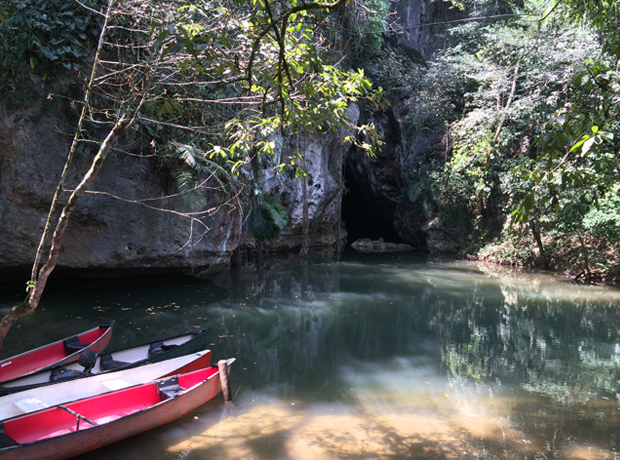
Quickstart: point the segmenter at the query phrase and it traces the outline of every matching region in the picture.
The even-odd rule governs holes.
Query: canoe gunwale
[[[172,375],[188,372],[209,366],[211,361],[211,350],[202,350],[179,357],[138,367],[89,376],[84,379],[66,381],[51,385],[42,386],[21,392],[17,392],[0,397],[0,421],[35,411],[42,407],[49,407],[70,402],[75,400],[88,398],[159,379]]]

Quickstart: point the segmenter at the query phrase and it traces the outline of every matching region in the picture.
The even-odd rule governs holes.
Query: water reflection
[[[238,459],[358,459],[528,458],[599,459],[620,457],[617,444],[620,430],[620,290],[581,286],[542,275],[513,274],[488,267],[462,263],[431,264],[406,256],[346,256],[341,261],[323,260],[274,259],[260,269],[250,265],[235,273],[222,273],[215,284],[187,279],[160,279],[150,282],[65,284],[47,293],[41,311],[22,322],[20,333],[9,336],[2,356],[80,331],[110,317],[118,320],[111,349],[212,324],[214,328],[212,347],[215,359],[237,356],[231,377],[237,412],[227,417],[218,399],[172,424],[90,454],[87,458]],[[0,307],[9,308],[11,299],[0,293]]]

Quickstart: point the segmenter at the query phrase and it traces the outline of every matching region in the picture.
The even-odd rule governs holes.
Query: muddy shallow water
[[[185,278],[88,282],[80,280],[59,282],[47,292],[38,311],[12,331],[2,350],[2,357],[84,330],[110,318],[117,321],[109,350],[209,325],[214,326],[211,347],[214,360],[236,356],[231,373],[235,410],[226,409],[220,397],[175,422],[84,456],[90,459],[394,459],[609,459],[620,458],[620,323],[620,290],[579,285],[541,274],[512,274],[466,263],[431,263],[411,255],[346,255],[340,259],[274,260],[259,270],[251,264],[232,274],[225,272],[214,283]],[[9,308],[22,294],[5,288],[0,293],[0,309]]]

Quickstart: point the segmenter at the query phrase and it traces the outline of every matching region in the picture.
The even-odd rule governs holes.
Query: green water
[[[51,286],[36,314],[21,321],[4,343],[3,357],[76,333],[109,319],[117,320],[109,350],[213,325],[213,360],[237,357],[230,376],[236,411],[228,415],[220,397],[175,422],[84,456],[90,459],[414,459],[620,459],[620,289],[582,286],[540,274],[512,274],[467,263],[431,263],[411,255],[364,256],[349,254],[339,259],[271,260],[261,270],[250,264],[232,275],[225,271],[213,283],[178,277],[160,277],[149,280],[63,281]],[[5,285],[0,293],[0,309],[6,309],[22,295]]]

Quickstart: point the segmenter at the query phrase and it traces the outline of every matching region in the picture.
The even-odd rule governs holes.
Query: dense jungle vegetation
[[[347,140],[369,154],[381,146],[381,135],[372,124],[356,126],[345,114],[350,103],[359,103],[364,111],[386,110],[386,95],[405,94],[406,114],[400,121],[404,145],[440,125],[446,130],[445,160],[418,158],[402,197],[420,208],[426,219],[439,218],[443,232],[460,243],[463,254],[478,253],[479,258],[552,268],[577,267],[585,279],[617,277],[620,236],[620,204],[618,172],[620,30],[617,6],[613,0],[579,0],[453,3],[463,11],[463,20],[443,24],[445,46],[429,62],[416,62],[388,41],[394,18],[382,0],[319,2],[246,0],[185,2],[91,0],[59,3],[51,0],[10,0],[0,8],[0,87],[7,112],[35,100],[47,107],[61,100],[67,116],[56,128],[74,137],[65,172],[75,155],[92,154],[94,160],[83,180],[63,202],[63,173],[33,268],[28,304],[35,307],[54,264],[67,219],[99,171],[109,150],[118,147],[156,156],[173,173],[189,208],[183,212],[199,226],[206,187],[236,201],[241,219],[258,242],[276,236],[287,220],[275,197],[266,196],[258,187],[261,168],[269,165],[306,185],[302,151],[281,158],[282,144],[293,135],[351,131]],[[50,250],[46,263],[41,262],[45,250]]]
[[[389,92],[406,92],[408,109],[402,121],[404,137],[411,139],[441,124],[446,127],[446,163],[420,157],[410,174],[405,198],[418,206],[427,219],[439,216],[444,232],[459,243],[463,254],[475,254],[480,259],[525,266],[571,270],[578,278],[618,280],[618,246],[620,234],[619,130],[620,90],[620,32],[617,2],[607,1],[559,1],[510,3],[478,2],[462,4],[472,19],[447,28],[445,48],[427,65],[415,65],[399,49],[383,49],[366,63],[372,81],[381,84]]]

